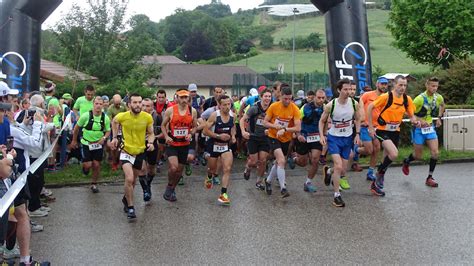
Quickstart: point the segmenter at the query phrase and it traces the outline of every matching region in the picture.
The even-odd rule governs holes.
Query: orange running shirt
[[[186,108],[186,111],[184,115],[179,114],[179,105],[173,105],[172,107],[173,113],[169,125],[170,132],[169,135],[174,141],[169,145],[174,146],[186,146],[191,143],[185,139],[187,135],[191,133],[191,131],[193,124],[193,117],[190,108]]]
[[[392,105],[388,108],[381,114],[382,118],[386,121],[387,125],[385,126],[377,125],[377,129],[382,130],[387,130],[391,125],[393,126],[391,131],[400,131],[400,128],[395,126],[401,124],[405,111],[410,115],[414,115],[415,106],[414,105],[411,97],[407,95],[408,101],[408,110],[405,110],[403,103],[403,96],[397,97],[393,93],[393,100]],[[377,98],[374,102],[374,107],[382,111],[388,100],[388,93],[384,93]]]
[[[370,92],[365,92],[361,97],[362,102],[363,100],[364,105],[365,117],[363,121],[362,125],[367,126],[369,117],[368,114],[368,108],[369,104],[375,101],[379,96],[376,91],[368,91]],[[381,109],[375,108],[373,108],[373,123],[374,127],[377,126],[377,119],[380,113]]]
[[[300,120],[300,112],[297,106],[292,102],[291,102],[286,108],[280,100],[270,105],[265,114],[270,117],[270,121],[272,124],[276,122],[286,128],[290,128],[294,126],[294,120]],[[278,130],[271,128],[268,131],[268,136],[272,138],[277,139],[283,143],[291,141],[292,137],[292,132],[286,132],[281,136],[278,139],[276,135]]]

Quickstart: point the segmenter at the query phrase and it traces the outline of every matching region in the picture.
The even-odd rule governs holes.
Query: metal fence
[[[232,95],[247,95],[251,88],[257,88],[263,85],[270,86],[276,81],[284,82],[291,86],[292,76],[291,74],[280,74],[276,72],[271,73],[253,74],[234,74],[233,78]],[[299,90],[303,90],[305,93],[310,90],[314,90],[322,88],[327,88],[329,85],[329,78],[328,74],[315,72],[313,73],[295,74],[294,94]]]

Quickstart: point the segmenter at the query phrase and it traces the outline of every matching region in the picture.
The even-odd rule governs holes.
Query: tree
[[[221,3],[214,0],[212,0],[211,4],[199,6],[194,10],[199,10],[214,18],[220,18],[232,15],[231,9],[229,5],[225,5]]]
[[[313,51],[313,52],[321,48],[322,38],[321,40],[321,35],[318,33],[312,33],[307,37],[306,42],[307,48],[311,48]]]
[[[391,10],[388,27],[395,39],[394,46],[400,49],[416,62],[436,66],[440,65],[446,69],[455,58],[466,58],[471,54],[474,49],[474,6],[471,1],[429,1],[407,0],[392,0]],[[439,59],[438,55],[444,47],[452,54]]]
[[[160,36],[159,28],[157,23],[153,22],[145,15],[135,15],[130,19],[129,24],[132,29],[125,33],[127,46],[127,50],[129,53],[128,58],[132,58],[137,60],[145,55],[164,54],[164,49],[159,40]]]
[[[215,53],[214,48],[208,36],[202,32],[198,30],[194,30],[186,40],[183,45],[181,53],[186,56],[187,60],[192,61],[207,60],[215,57]]]
[[[260,37],[260,43],[263,49],[269,49],[273,47],[274,39],[268,32]]]

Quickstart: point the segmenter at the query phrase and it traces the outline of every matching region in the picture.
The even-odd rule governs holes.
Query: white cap
[[[297,93],[297,98],[304,98],[305,95],[303,90],[298,90]]]
[[[192,83],[188,85],[188,91],[191,91],[189,92],[193,91],[197,91],[197,85],[193,83]]]
[[[19,94],[19,90],[14,89],[10,89],[10,88],[6,82],[0,81],[0,96],[13,95],[17,95]]]
[[[257,89],[253,88],[251,90],[250,88],[249,95],[252,96],[257,96],[258,94],[258,93]]]

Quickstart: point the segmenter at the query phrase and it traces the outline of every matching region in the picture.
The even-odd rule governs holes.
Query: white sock
[[[281,189],[286,188],[285,183],[285,171],[284,167],[277,167],[277,172],[278,180],[280,184]]]
[[[24,256],[20,257],[20,263],[22,263],[22,262],[26,264],[29,263],[30,263],[31,259],[31,256]]]
[[[305,183],[308,184],[312,182],[312,178],[311,180],[308,176]]]
[[[271,169],[269,174],[267,178],[267,183],[271,183],[273,178],[276,176],[277,176],[277,168],[276,164],[274,164]]]
[[[340,192],[334,192],[334,197],[338,197],[342,195],[341,194]]]

